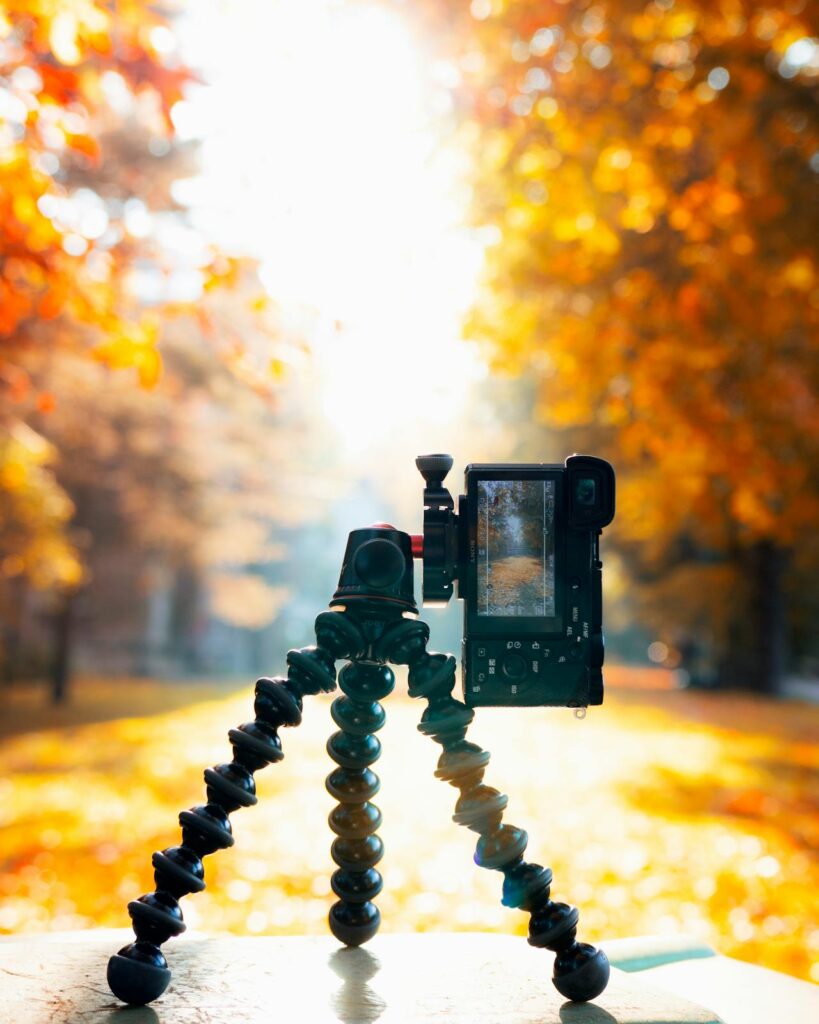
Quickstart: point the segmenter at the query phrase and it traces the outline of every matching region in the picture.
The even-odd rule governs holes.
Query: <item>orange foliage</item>
[[[815,100],[819,63],[817,8],[800,1],[764,6],[746,0],[475,0],[470,4],[422,4],[449,67],[461,130],[474,158],[475,221],[490,226],[483,290],[466,332],[483,343],[498,369],[518,374],[534,386],[536,416],[569,435],[559,444],[606,453],[618,470],[619,510],[611,536],[627,559],[642,616],[667,639],[688,635],[705,649],[710,679],[772,691],[783,676],[788,640],[802,658],[816,651],[815,632],[794,643],[785,626],[814,617],[819,548],[812,540],[819,515],[819,268],[816,180],[819,173],[819,130]],[[697,587],[681,593],[674,574],[688,563],[701,570]],[[712,591],[707,582],[718,563],[730,568],[727,585]],[[658,582],[677,592],[675,600],[656,602]]]
[[[117,166],[116,129],[128,118],[132,136],[142,133],[144,149],[152,139],[167,150],[171,131],[170,112],[191,75],[187,69],[163,55],[169,29],[166,9],[142,0],[129,0],[113,6],[98,0],[55,4],[44,0],[11,0],[0,15],[0,397],[0,552],[0,581],[22,576],[39,588],[76,587],[83,575],[77,548],[69,530],[74,507],[54,478],[60,452],[22,421],[53,413],[64,383],[56,379],[59,355],[80,350],[113,368],[134,369],[142,386],[153,387],[161,372],[156,315],[148,316],[128,285],[128,275],[145,246],[128,225],[128,200],[141,203],[148,181],[123,160],[118,183],[109,165]],[[152,175],[146,206],[169,204]],[[115,109],[112,99],[119,92],[129,96],[128,114]]]
[[[819,294],[815,192],[819,143],[814,101],[819,64],[817,12],[801,2],[764,6],[738,0],[616,0],[560,2],[477,0],[470,5],[430,4],[424,8],[460,81],[454,94],[477,168],[475,219],[496,227],[498,240],[488,249],[485,292],[469,326],[469,334],[487,341],[499,367],[529,374],[537,366],[542,417],[559,426],[602,428],[624,484],[621,534],[664,539],[682,529],[706,546],[748,545],[768,537],[787,546],[819,518],[819,361],[816,354]]]
[[[56,4],[33,0],[11,0],[0,17],[2,96],[0,131],[0,377],[6,385],[23,351],[43,340],[38,332],[39,321],[60,319],[50,340],[66,346],[86,345],[97,331],[105,334],[105,345],[97,349],[98,357],[120,365],[135,365],[144,384],[156,379],[160,356],[148,353],[142,326],[122,283],[134,254],[127,230],[108,214],[82,217],[76,210],[76,188],[72,188],[71,170],[96,167],[101,158],[111,90],[122,84],[147,113],[155,136],[170,133],[170,111],[191,75],[183,66],[167,67],[157,42],[169,28],[163,8],[140,0],[117,4],[115,9],[100,0]]]

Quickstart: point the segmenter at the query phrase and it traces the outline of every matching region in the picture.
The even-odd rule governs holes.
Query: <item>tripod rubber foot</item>
[[[339,941],[348,946],[355,947],[362,945],[374,937],[378,930],[381,920],[381,914],[377,907],[371,902],[365,902],[357,904],[344,903],[340,901],[332,906],[329,916],[329,926],[332,933]]]
[[[577,1002],[585,1002],[595,998],[603,992],[607,985],[610,975],[610,965],[605,953],[591,945],[578,943],[562,954],[558,954],[555,960],[553,982],[558,991],[569,1000]]]
[[[109,959],[107,974],[108,984],[114,995],[123,1002],[132,1005],[144,1005],[155,1000],[164,993],[171,979],[171,972],[164,957],[157,947],[148,942],[138,941],[122,949]]]

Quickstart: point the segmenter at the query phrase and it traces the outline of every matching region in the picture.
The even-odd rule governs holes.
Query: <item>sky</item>
[[[325,0],[196,0],[178,27],[182,58],[201,70],[207,85],[196,89],[172,113],[180,135],[202,139],[201,174],[179,185],[194,225],[226,250],[259,258],[263,286],[291,317],[309,326],[317,404],[336,430],[343,453],[351,459],[380,456],[399,447],[437,450],[459,434],[472,386],[485,373],[475,347],[461,341],[460,319],[474,297],[483,253],[482,233],[464,226],[470,196],[465,155],[452,143],[444,82],[450,69],[433,60],[403,13],[384,4]]]

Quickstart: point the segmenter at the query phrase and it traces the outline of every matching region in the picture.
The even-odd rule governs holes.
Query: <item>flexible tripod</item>
[[[578,909],[550,899],[552,870],[523,860],[528,838],[526,831],[501,822],[508,798],[482,782],[490,754],[464,738],[475,712],[452,697],[457,663],[452,655],[428,652],[429,627],[418,618],[413,589],[413,554],[410,536],[382,523],[350,533],[338,588],[327,610],[315,620],[316,645],[287,652],[287,677],[261,678],[255,686],[255,720],[229,731],[234,760],[204,770],[208,803],[181,812],[182,843],[152,855],[156,890],[127,905],[137,939],[109,959],[108,980],[112,992],[123,1002],[142,1005],[161,996],[172,976],[159,945],[186,930],[178,898],[205,889],[202,857],[234,844],[228,814],[257,802],[253,772],[284,757],[277,729],[300,724],[303,696],[335,689],[335,660],[347,659],[337,678],[343,695],[335,699],[330,712],[339,730],[329,740],[326,749],[337,766],[325,781],[328,791],[338,802],[328,821],[336,835],[330,854],[337,867],[330,884],[338,899],[328,914],[331,932],[346,946],[359,946],[375,936],[381,914],[373,902],[383,885],[376,866],[384,851],[377,833],[382,813],[371,801],[381,787],[371,767],[381,753],[375,733],[384,725],[385,713],[380,701],[394,689],[394,675],[388,663],[409,666],[409,695],[427,700],[418,729],[443,747],[435,775],[460,791],[453,820],[478,834],[475,863],[504,874],[502,904],[530,912],[529,944],[555,951],[553,982],[560,993],[570,1000],[587,1001],[602,993],[609,979],[609,963],[603,951],[577,941]]]

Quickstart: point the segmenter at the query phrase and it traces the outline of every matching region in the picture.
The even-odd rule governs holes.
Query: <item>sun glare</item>
[[[380,5],[319,0],[205,0],[182,26],[183,55],[202,69],[207,82],[176,113],[180,130],[203,140],[202,172],[190,194],[193,221],[224,247],[259,258],[262,284],[293,318],[301,311],[309,328],[323,413],[343,437],[348,455],[359,455],[398,431],[426,400],[434,399],[438,422],[456,419],[470,384],[481,372],[476,356],[459,339],[459,321],[473,294],[482,251],[478,236],[464,227],[465,193],[463,155],[444,141],[447,94],[436,85],[436,66],[401,14]]]

